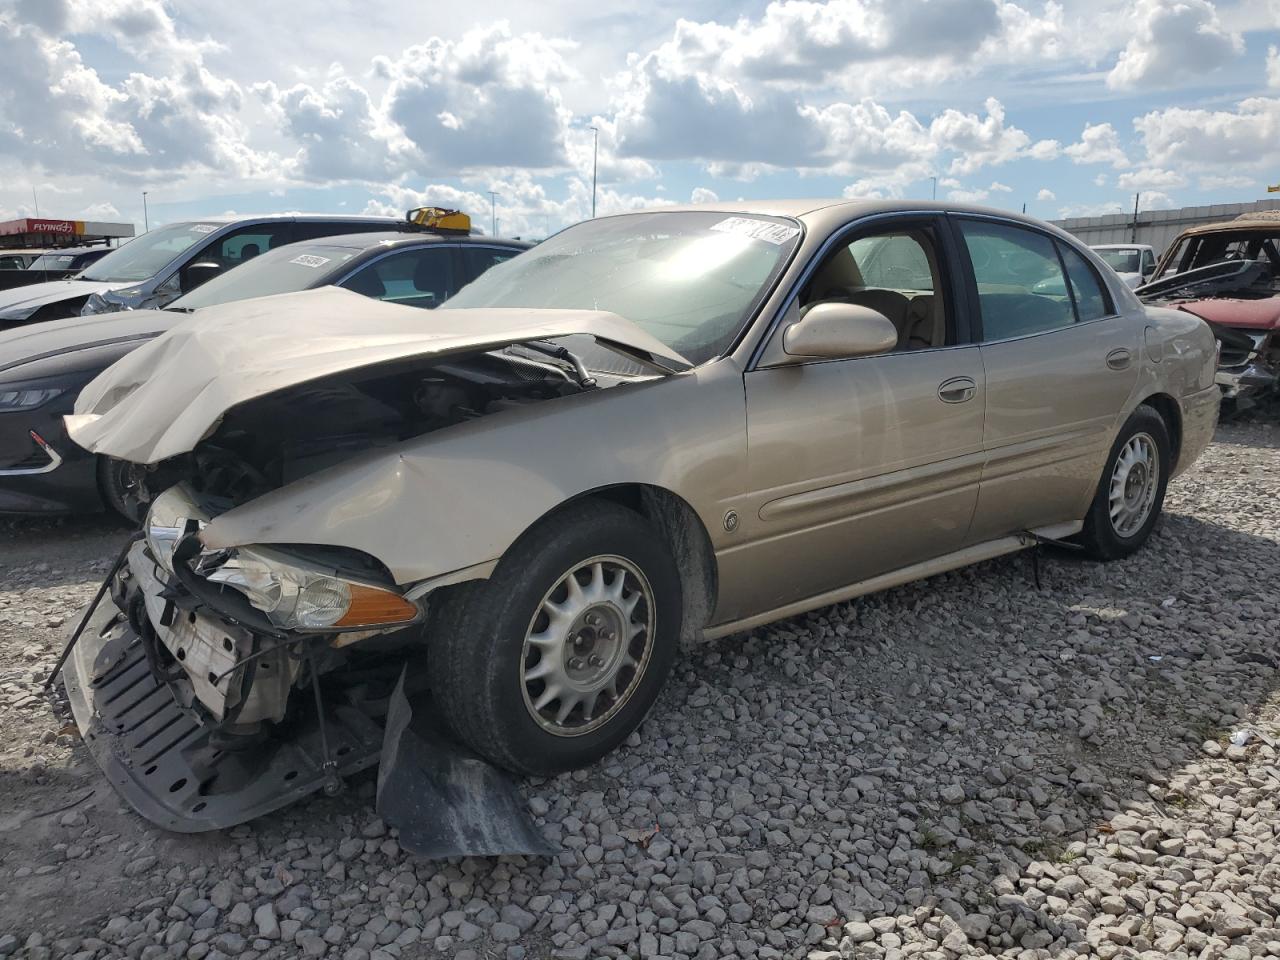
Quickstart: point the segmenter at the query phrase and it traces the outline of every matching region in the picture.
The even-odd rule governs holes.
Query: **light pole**
[[[147,201],[148,191],[142,191],[142,198],[144,209],[144,232],[149,232],[149,220],[147,208]]]
[[[937,175],[930,177],[932,184],[932,199],[936,201]]]
[[[598,165],[598,128],[594,126],[589,127],[593,132],[593,167],[592,190],[592,200],[591,217],[595,218],[596,212],[597,177]]]
[[[493,191],[488,191],[491,198],[491,235],[496,237],[497,233],[496,202],[497,194]]]

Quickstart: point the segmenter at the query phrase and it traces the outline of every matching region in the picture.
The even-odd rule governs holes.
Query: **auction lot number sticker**
[[[300,255],[289,261],[292,264],[296,264],[312,268],[317,268],[330,261],[331,258],[314,255]]]
[[[727,218],[713,225],[710,229],[717,231],[741,235],[777,245],[787,242],[800,232],[797,227],[767,221],[735,216]]]

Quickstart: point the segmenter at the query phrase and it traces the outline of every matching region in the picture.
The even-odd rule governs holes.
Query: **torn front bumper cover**
[[[322,789],[330,777],[323,764],[318,721],[295,721],[288,738],[276,738],[272,748],[247,754],[219,749],[213,730],[178,703],[170,686],[154,676],[140,638],[120,612],[105,604],[94,613],[62,672],[75,719],[87,748],[117,790],[138,813],[167,829],[188,834],[233,826],[278,809]],[[383,727],[354,707],[336,706],[326,712],[326,731],[337,777],[349,776],[378,763],[383,739]]]
[[[344,778],[380,763],[376,808],[399,831],[402,848],[430,858],[511,854],[551,855],[557,851],[536,831],[513,779],[457,745],[434,723],[430,711],[413,711],[405,689],[406,667],[388,698],[363,700],[316,697],[314,708],[295,709],[283,723],[271,725],[265,736],[239,743],[220,734],[203,709],[187,703],[180,686],[159,676],[145,643],[129,619],[110,603],[94,609],[73,644],[61,673],[75,719],[89,752],[124,799],[142,816],[174,832],[195,833],[230,827],[267,814],[321,790],[332,793]]]

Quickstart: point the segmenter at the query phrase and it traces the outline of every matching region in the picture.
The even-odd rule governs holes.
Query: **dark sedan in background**
[[[24,324],[123,310],[160,308],[195,289],[206,281],[279,246],[328,236],[397,229],[404,222],[390,217],[294,214],[231,218],[209,218],[198,221],[180,222],[158,227],[117,248],[74,277],[0,291],[0,331]]]
[[[127,311],[28,325],[0,333],[0,514],[45,514],[101,510],[104,506],[134,520],[146,498],[145,486],[131,465],[94,457],[67,440],[62,418],[71,412],[81,388],[116,360],[183,320],[194,310],[219,303],[335,285],[378,299],[429,309],[441,303],[479,274],[529,247],[524,242],[477,237],[391,231],[348,235],[291,244],[265,253],[212,280],[160,310]]]

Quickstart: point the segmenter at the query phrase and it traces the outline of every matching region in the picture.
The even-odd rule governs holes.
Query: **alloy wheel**
[[[649,582],[637,566],[618,556],[595,556],[576,565],[561,576],[543,598],[526,632],[521,663],[521,683],[526,709],[543,730],[559,736],[578,736],[598,729],[614,717],[638,687],[648,665],[653,647],[654,600]]]
[[[1160,472],[1158,449],[1153,438],[1148,433],[1137,433],[1128,440],[1122,448],[1114,465],[1109,487],[1108,504],[1110,520],[1116,535],[1126,538],[1133,536],[1143,527],[1151,513],[1159,486]]]

